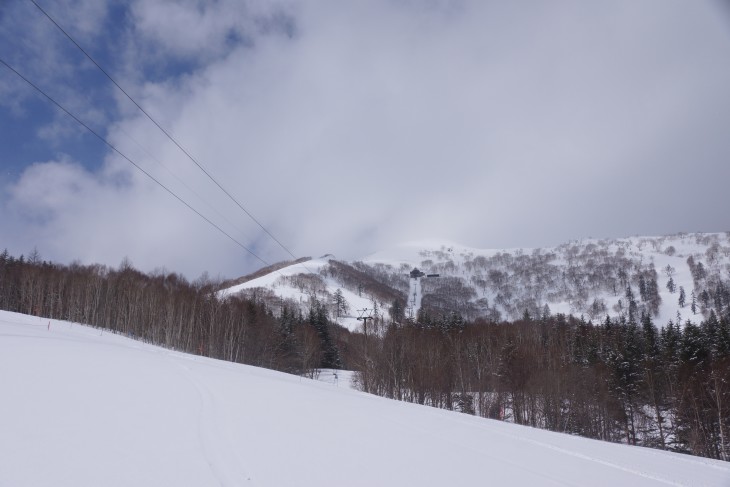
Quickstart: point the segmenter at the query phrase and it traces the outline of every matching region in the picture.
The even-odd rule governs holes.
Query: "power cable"
[[[95,136],[114,151],[175,198],[220,232],[261,262],[267,266],[271,265],[216,224],[189,204],[170,189],[137,164],[118,149],[105,138],[95,131],[37,86],[1,58],[0,63],[1,63],[47,99]]]
[[[125,135],[129,139],[143,152],[152,160],[162,167],[169,174],[173,177],[202,203],[226,222],[233,228],[238,231],[239,235],[247,236],[244,231],[214,207],[205,199],[185,182],[166,165],[150,152],[130,134],[120,126],[116,128]]]
[[[29,0],[95,65],[156,127],[160,130],[220,189],[274,241],[288,254],[295,260],[298,258],[285,246],[268,230],[234,197],[173,137],[119,85],[107,71],[92,58],[88,52],[84,49],[34,0]],[[309,272],[313,272],[308,269]],[[303,267],[307,268],[302,264]]]

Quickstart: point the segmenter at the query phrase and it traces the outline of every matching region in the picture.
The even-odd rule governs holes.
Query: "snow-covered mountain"
[[[243,293],[268,301],[276,311],[285,301],[305,311],[314,299],[329,306],[333,319],[352,330],[360,327],[359,314],[394,315],[394,302],[401,301],[405,316],[416,316],[420,308],[435,313],[458,313],[468,319],[483,318],[496,321],[521,319],[527,312],[532,318],[546,313],[582,315],[587,319],[599,320],[607,316],[628,315],[632,306],[638,315],[643,312],[651,315],[657,325],[664,325],[670,320],[697,320],[714,308],[726,306],[722,297],[728,293],[730,273],[730,232],[610,239],[587,239],[569,242],[553,248],[519,249],[478,249],[443,241],[411,242],[352,261],[341,261],[330,255],[280,268],[221,290],[221,296]],[[415,268],[424,273],[423,277],[411,278],[410,274]]]
[[[78,324],[0,311],[0,385],[4,394],[0,404],[0,485],[13,487],[160,486],[399,486],[488,485],[725,486],[730,482],[730,465],[724,462],[661,451],[597,441],[381,398],[352,390],[340,382],[325,383],[263,369],[179,353]]]

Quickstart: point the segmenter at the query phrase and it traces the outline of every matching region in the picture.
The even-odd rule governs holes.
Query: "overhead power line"
[[[118,127],[118,129],[142,151],[146,154],[146,156],[155,162],[165,170],[169,174],[173,177],[193,195],[208,208],[229,224],[233,228],[238,231],[238,235],[246,235],[246,233],[237,225],[219,211],[202,196],[192,188],[181,178],[166,165],[150,152],[130,134],[121,127]]]
[[[34,0],[29,0],[100,70],[151,122],[189,158],[218,188],[222,191],[257,225],[275,242],[288,254],[295,260],[298,258],[278,239],[250,212],[232,195],[228,191],[169,133],[123,89],[105,69],[69,34]]]
[[[131,164],[137,169],[200,217],[236,244],[258,260],[267,266],[271,265],[216,224],[201,213],[170,189],[132,160],[118,149],[105,138],[95,131],[85,123],[36,85],[1,58],[0,63],[2,64],[70,117],[109,147],[115,152]]]

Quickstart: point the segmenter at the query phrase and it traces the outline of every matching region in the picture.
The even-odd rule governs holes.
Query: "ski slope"
[[[0,311],[0,487],[196,486],[432,486],[457,485],[730,486],[730,464],[706,459],[579,438],[376,397],[355,391],[342,384],[319,382],[267,370],[188,355],[155,347],[85,326]]]
[[[293,264],[268,274],[222,290],[218,292],[218,297],[223,298],[234,295],[243,291],[259,288],[272,289],[279,297],[298,303],[304,303],[306,309],[311,298],[311,291],[299,289],[283,278],[305,274],[318,273],[329,264],[329,257],[309,260],[303,263]],[[334,279],[323,277],[323,290],[326,294],[318,297],[326,302],[330,300],[335,291],[339,289],[349,309],[349,313],[339,317],[332,317],[332,320],[352,331],[362,330],[362,322],[357,319],[361,315],[360,310],[373,308],[372,300],[365,296],[361,296],[341,286]]]
[[[521,319],[529,303],[536,304],[531,314],[542,313],[546,304],[552,314],[562,313],[602,321],[606,315],[617,317],[626,311],[627,304],[625,283],[617,284],[613,290],[606,288],[610,275],[617,270],[616,258],[624,259],[631,264],[627,270],[633,291],[639,301],[639,287],[636,274],[638,269],[646,271],[653,267],[657,274],[656,282],[660,303],[652,317],[656,326],[664,326],[671,320],[682,323],[689,319],[696,322],[707,317],[708,311],[691,311],[690,302],[693,291],[699,297],[701,289],[696,288],[687,260],[690,256],[705,266],[708,274],[726,281],[730,267],[730,233],[700,233],[611,239],[582,239],[547,248],[493,249],[478,249],[445,240],[427,240],[404,243],[375,253],[358,260],[370,266],[386,266],[391,276],[407,273],[415,267],[426,273],[437,273],[442,277],[459,279],[465,287],[475,291],[468,301],[472,303],[485,302],[500,314],[498,319],[512,320]],[[234,294],[246,289],[267,288],[277,296],[302,304],[305,311],[312,291],[303,292],[281,278],[310,273],[319,275],[322,281],[319,299],[326,303],[339,288],[352,309],[374,308],[372,299],[364,294],[360,296],[326,275],[327,257],[306,262],[306,268],[300,263],[219,292],[221,296]],[[608,265],[600,284],[583,282],[570,292],[577,298],[577,287],[585,291],[586,298],[581,302],[560,291],[566,286],[565,275],[573,269],[597,268]],[[422,279],[417,282],[410,279],[407,297],[408,315],[416,315],[424,297],[433,293]],[[519,269],[509,267],[520,260],[532,256],[545,256],[551,274],[537,276],[529,260]],[[506,291],[496,286],[489,275],[492,270],[502,272],[511,284]],[[339,317],[338,322],[351,330],[359,330],[362,324],[353,316]],[[468,315],[463,308],[455,309],[470,319],[487,316],[487,310],[480,304],[481,310]],[[678,301],[680,287],[686,291],[686,303],[683,307]],[[671,271],[675,287],[672,292],[667,286],[668,276],[666,269]],[[387,311],[392,303],[380,301],[378,309]],[[589,309],[593,302],[605,308],[594,313]],[[524,275],[529,275],[530,290],[525,284]],[[509,309],[501,300],[515,305]],[[512,265],[499,261],[504,256]]]
[[[409,278],[409,287],[406,317],[413,319],[417,317],[421,306],[422,298],[420,278]]]

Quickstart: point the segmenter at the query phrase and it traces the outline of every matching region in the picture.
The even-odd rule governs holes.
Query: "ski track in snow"
[[[257,484],[251,481],[251,476],[241,470],[242,460],[234,457],[232,453],[231,442],[218,423],[220,417],[216,410],[215,402],[211,393],[206,386],[194,378],[193,370],[184,364],[171,359],[170,354],[165,354],[166,358],[173,362],[178,371],[194,387],[199,399],[199,406],[197,422],[198,436],[202,452],[210,468],[212,473],[219,483],[220,487],[233,487],[245,482],[249,485],[256,486]]]
[[[489,425],[476,423],[471,421],[464,421],[459,419],[458,422],[474,427],[487,430],[491,433],[496,433],[502,436],[550,450],[632,474],[667,485],[678,487],[688,487],[693,484],[678,482],[639,469],[626,467],[617,463],[582,453],[574,449],[570,449],[530,438],[524,435],[518,435],[505,430],[516,431],[520,428],[524,431],[538,430],[528,426],[500,423],[508,428],[496,428],[493,423]],[[730,465],[726,466],[724,462],[714,462],[708,459],[681,454],[675,456],[674,461],[718,470],[727,476],[730,486]],[[654,456],[660,458],[666,453],[643,447],[630,447],[642,449],[642,455]],[[574,439],[581,443],[586,440],[591,441],[600,441],[596,440],[583,438],[573,435],[562,434],[565,440]],[[606,446],[611,445],[621,447],[627,446],[608,442],[599,442]],[[556,432],[548,432],[555,434],[561,434]]]
[[[564,480],[535,469],[523,463],[514,460],[506,459],[483,448],[470,446],[469,449],[481,455],[489,457],[495,461],[512,469],[518,470],[524,472],[530,472],[536,479],[547,480],[552,485],[558,485],[562,486],[569,485],[576,487],[581,487],[581,484],[569,483]],[[454,447],[463,447],[463,445],[450,438],[438,434],[427,429],[413,427],[406,423],[394,420],[386,416],[385,420],[393,423],[402,428],[425,434],[443,443],[447,443]],[[545,485],[544,483],[534,485]]]
[[[452,484],[499,485],[708,486],[730,486],[730,464],[713,460],[581,438],[378,397],[338,386],[332,371],[322,371],[322,382],[167,350],[81,325],[0,312],[0,387],[9,392],[0,403],[0,487],[64,487],[173,485],[181,487],[394,485],[442,486]]]
[[[638,470],[622,466],[612,462],[586,455],[576,451],[563,448],[543,442],[535,440],[523,438],[515,435],[510,435],[500,432],[504,436],[512,438],[555,451],[585,460],[603,465],[636,475],[650,480],[654,480],[664,484],[679,487],[686,486],[682,483],[679,483]]]

